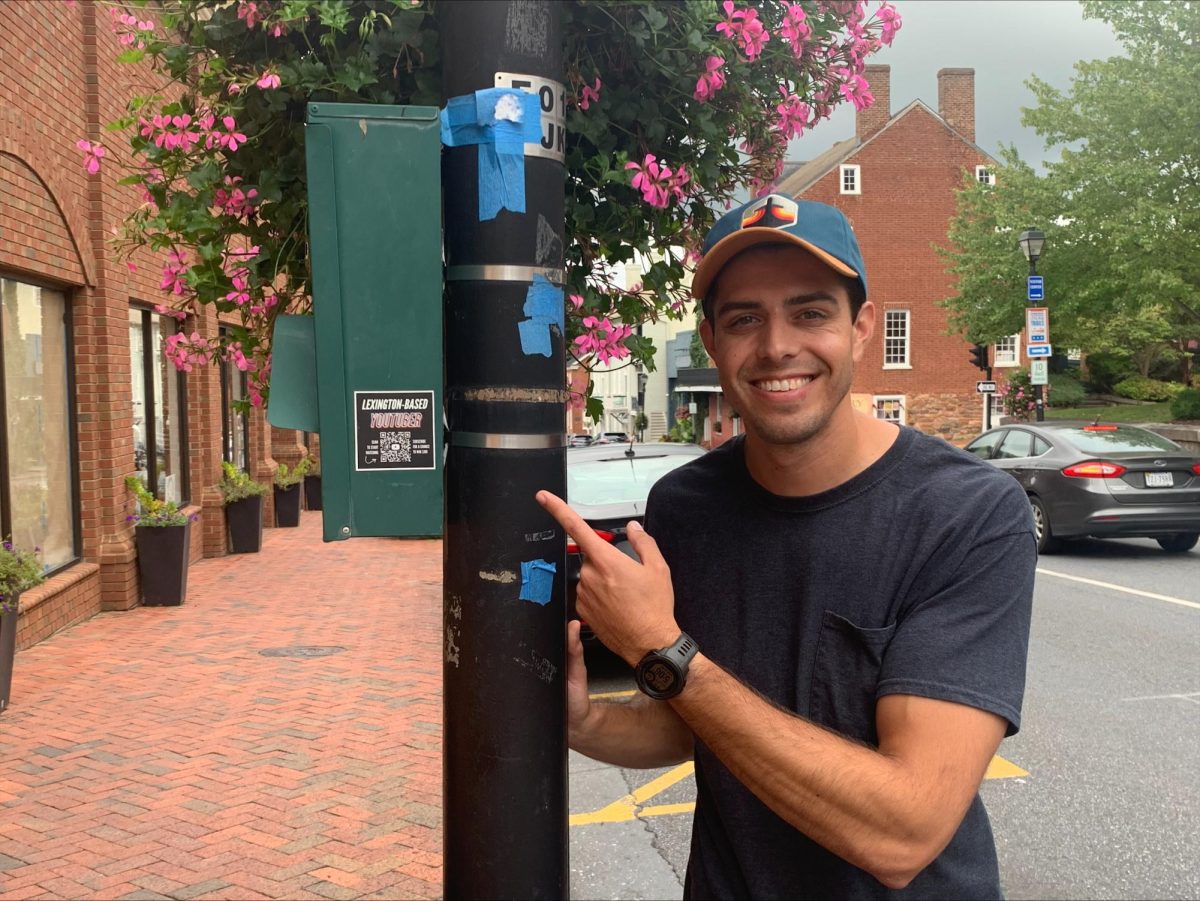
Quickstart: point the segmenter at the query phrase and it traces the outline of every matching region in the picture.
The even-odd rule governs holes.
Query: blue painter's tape
[[[502,208],[521,213],[525,212],[524,144],[539,141],[541,136],[541,110],[538,95],[506,88],[492,88],[450,99],[440,115],[442,144],[453,147],[475,144],[479,146],[478,161],[479,221],[492,220]]]
[[[518,326],[522,350],[525,355],[539,354],[549,358],[553,351],[549,327],[556,324],[561,335],[565,329],[564,290],[554,285],[541,275],[535,275],[526,297],[523,312],[528,318],[519,322]]]
[[[556,571],[556,564],[540,559],[525,561],[521,563],[522,578],[519,599],[533,602],[544,606],[550,601],[553,587],[553,578]]]

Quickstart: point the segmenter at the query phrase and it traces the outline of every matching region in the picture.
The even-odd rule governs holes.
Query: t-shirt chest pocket
[[[832,611],[824,610],[814,663],[809,710],[810,719],[845,735],[875,745],[878,741],[875,719],[876,691],[884,653],[896,629],[896,622],[881,628],[863,628]]]

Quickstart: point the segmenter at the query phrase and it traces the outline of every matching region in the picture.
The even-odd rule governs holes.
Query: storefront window
[[[220,365],[222,392],[223,460],[232,463],[241,470],[249,471],[248,455],[249,433],[248,417],[240,411],[247,396],[247,374],[222,358]]]
[[[6,422],[5,441],[0,465],[4,469],[0,509],[0,530],[22,548],[40,548],[41,558],[49,570],[76,559],[76,505],[69,382],[69,338],[66,320],[66,298],[62,292],[0,277],[0,299],[2,303],[3,379],[3,414]]]
[[[184,449],[186,445],[186,424],[183,405],[184,395],[183,376],[163,354],[164,340],[178,329],[175,320],[144,309],[134,308],[130,311],[131,372],[135,469],[156,497],[181,504],[189,500]]]

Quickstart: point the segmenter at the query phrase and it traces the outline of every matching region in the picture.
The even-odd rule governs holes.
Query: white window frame
[[[996,182],[995,174],[991,166],[984,165],[975,165],[975,177],[977,182],[990,186],[994,186]]]
[[[872,395],[872,409],[876,418],[902,425],[907,425],[906,395]],[[888,409],[888,406],[894,404],[894,408]],[[896,415],[890,415],[893,410]],[[885,412],[889,415],[880,415]]]
[[[910,309],[885,309],[884,313],[883,334],[883,369],[887,370],[896,369],[912,369],[911,354],[911,330],[912,318]],[[895,342],[899,337],[903,342],[902,359],[889,361],[889,342]],[[899,336],[893,335],[891,327],[895,315],[902,315],[903,329],[903,334]]]
[[[1007,337],[994,345],[993,362],[993,368],[1009,368],[1019,366],[1022,352],[1020,337],[1019,333]],[[1011,356],[1006,351],[1006,345],[1011,341]]]
[[[861,195],[862,191],[861,178],[861,167],[858,165],[845,164],[840,166],[839,173],[839,181],[840,193],[844,195]],[[850,186],[847,185],[848,180],[847,176],[849,176]]]

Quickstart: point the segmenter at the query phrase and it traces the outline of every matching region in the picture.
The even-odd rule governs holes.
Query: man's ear
[[[701,320],[699,327],[701,339],[704,347],[710,358],[715,359],[715,337],[713,327],[710,318],[706,317]]]
[[[852,325],[854,336],[853,358],[857,363],[861,360],[874,331],[876,315],[876,309],[871,301],[865,301],[861,307],[857,316]]]

